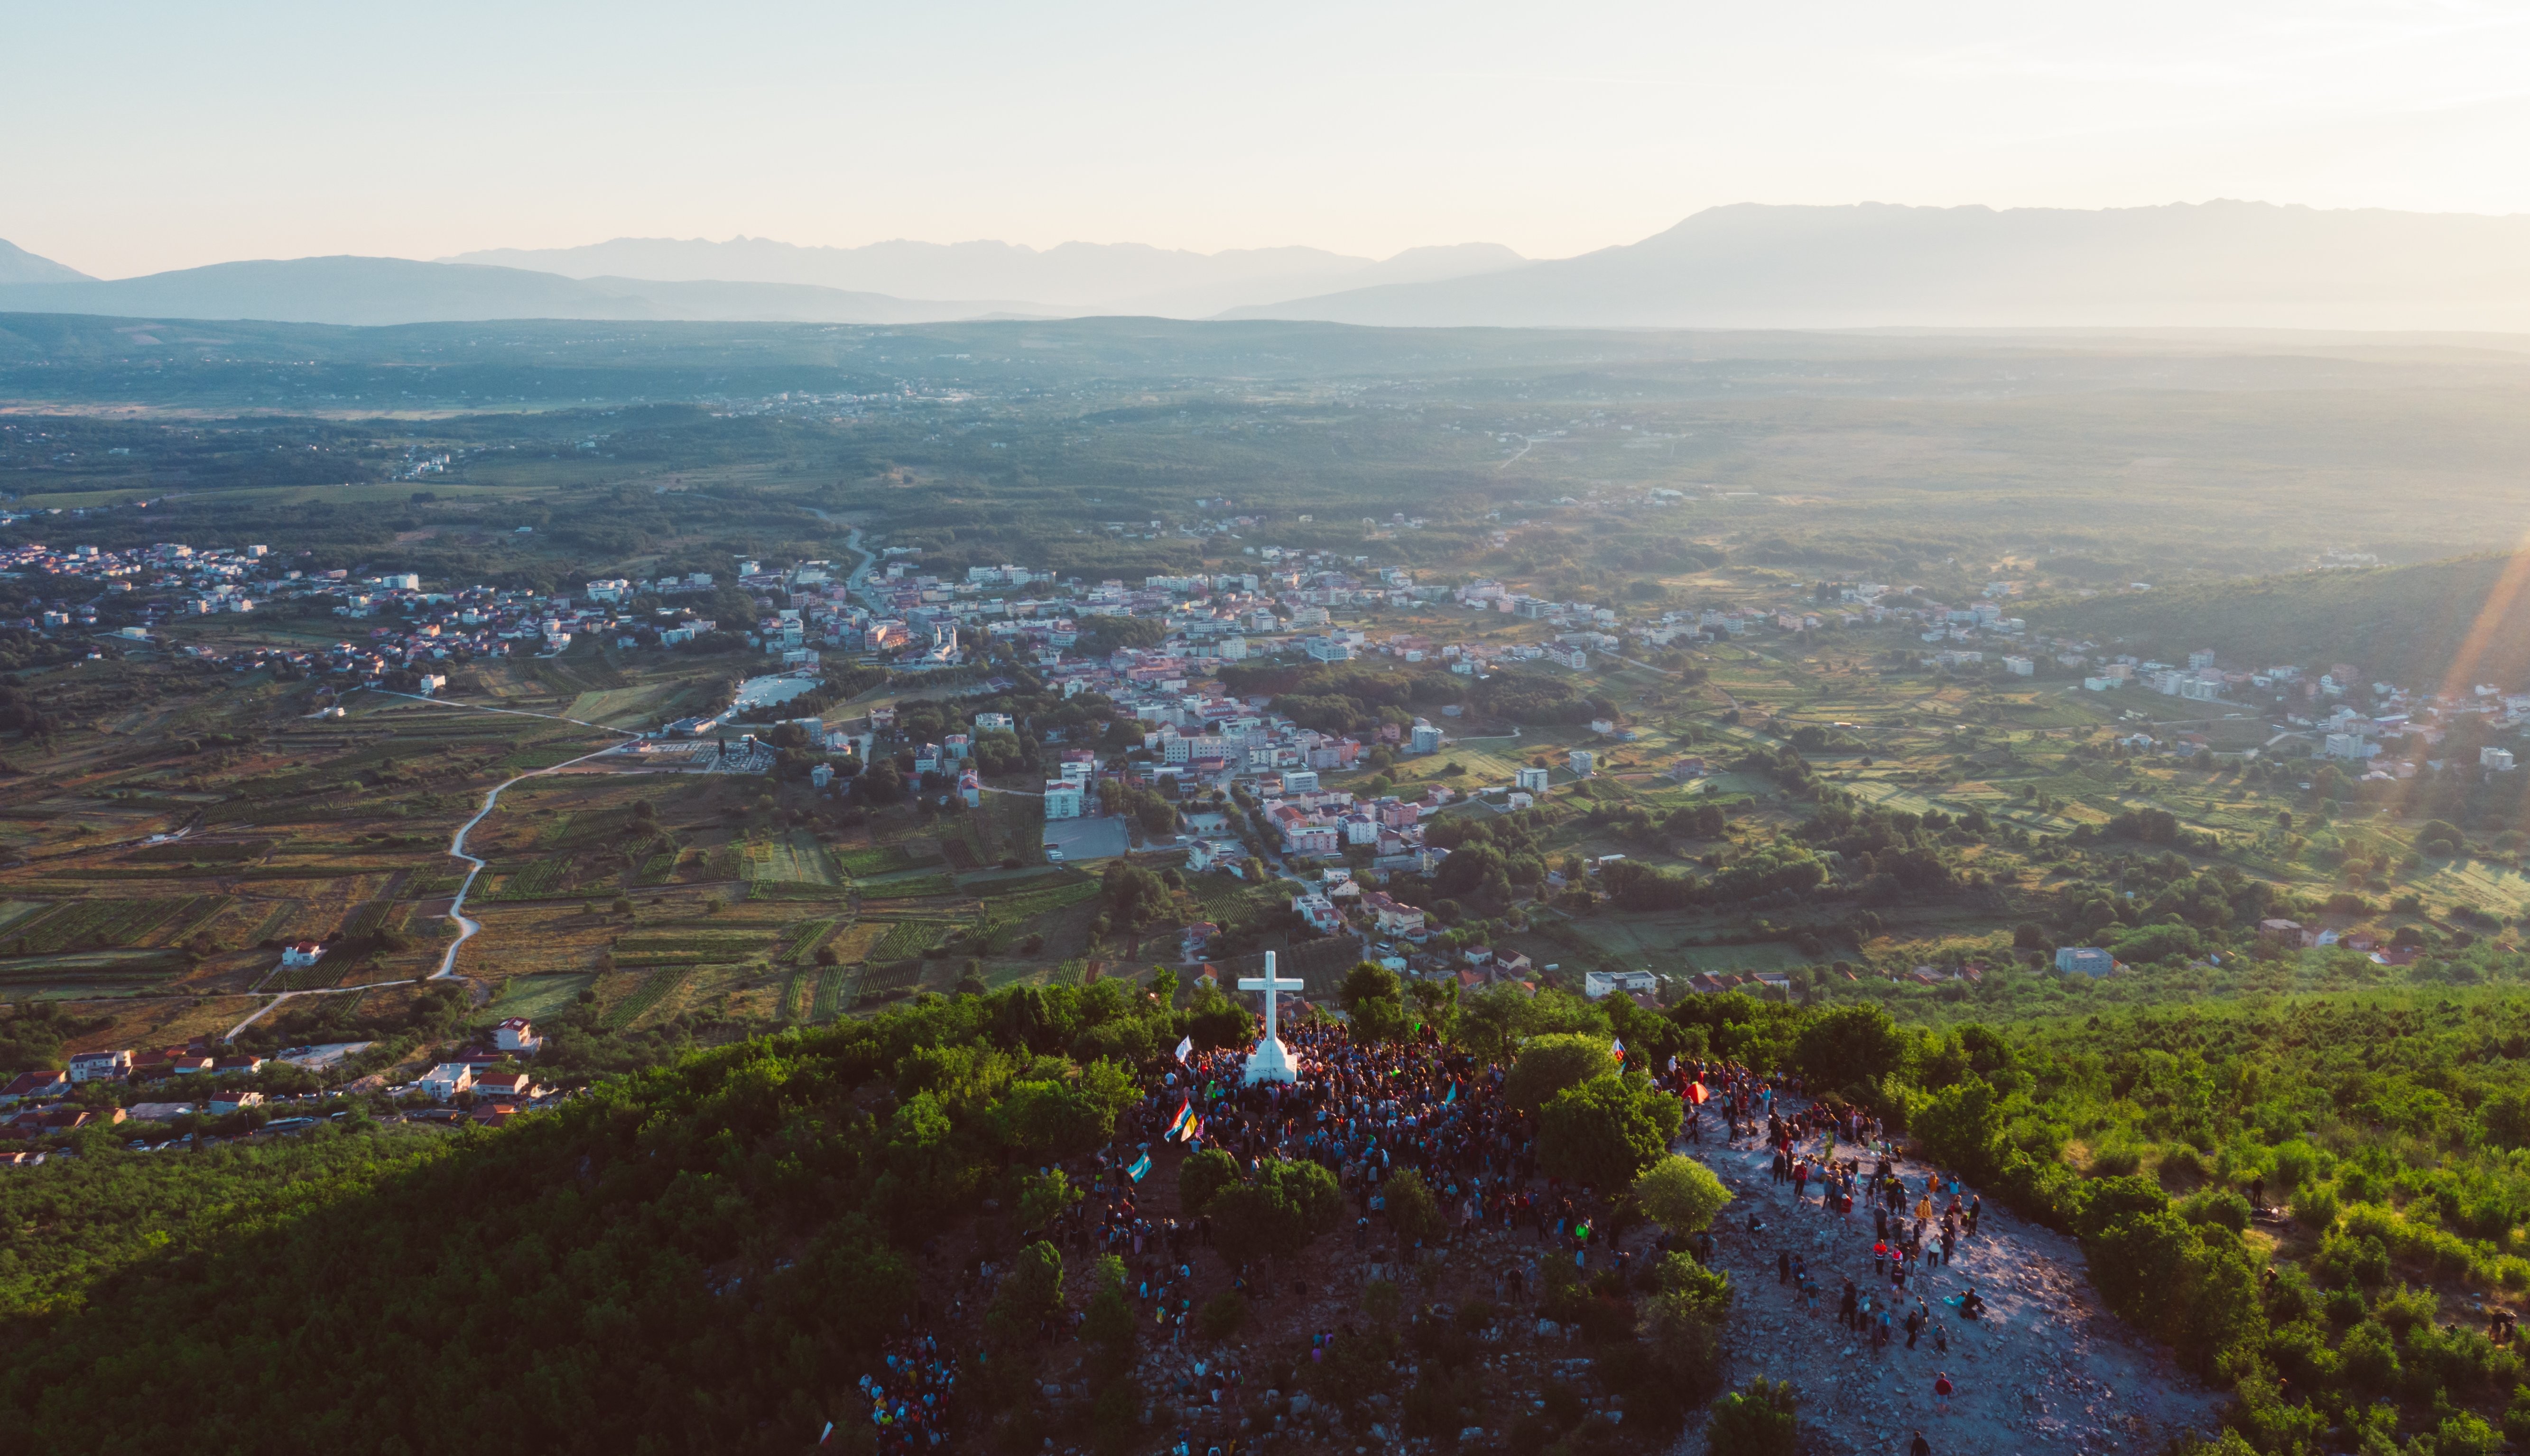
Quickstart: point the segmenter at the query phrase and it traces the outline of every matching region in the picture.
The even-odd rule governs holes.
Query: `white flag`
[[[1189,1054],[1193,1049],[1190,1035],[1184,1037],[1176,1049],[1175,1055],[1182,1063],[1185,1062]]]

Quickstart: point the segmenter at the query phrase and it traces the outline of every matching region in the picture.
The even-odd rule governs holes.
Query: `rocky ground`
[[[2074,1241],[1984,1203],[1979,1235],[1962,1243],[1952,1267],[1909,1281],[1907,1306],[1920,1294],[1946,1324],[1950,1350],[1938,1354],[1929,1335],[1910,1352],[1899,1335],[1881,1355],[1840,1323],[1837,1299],[1843,1277],[1870,1289],[1872,1220],[1859,1207],[1849,1219],[1792,1202],[1789,1186],[1772,1182],[1766,1151],[1707,1145],[1685,1150],[1704,1159],[1735,1194],[1721,1222],[1721,1264],[1735,1280],[1728,1380],[1735,1387],[1758,1375],[1789,1380],[1799,1389],[1806,1449],[1824,1456],[1903,1451],[1912,1431],[1923,1430],[1937,1456],[2023,1453],[2131,1453],[2155,1450],[2179,1431],[2211,1432],[2224,1400],[2105,1311],[2088,1283],[2083,1257]],[[1794,1288],[1777,1281],[1777,1254],[1787,1248],[1804,1258],[1820,1290],[1816,1312],[1804,1308]],[[1972,1284],[1989,1304],[1985,1319],[1963,1321],[1940,1300]],[[1934,1381],[1945,1371],[1956,1387],[1947,1411],[1935,1410]],[[1919,1188],[1930,1165],[1906,1159],[1898,1168]],[[1706,1449],[1700,1433],[1689,1430],[1678,1456],[1697,1456]],[[1765,1226],[1753,1235],[1745,1226],[1752,1212]]]

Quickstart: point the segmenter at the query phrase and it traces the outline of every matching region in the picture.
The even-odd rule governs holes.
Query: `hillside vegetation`
[[[2173,659],[2198,646],[2216,648],[2228,661],[2325,668],[2333,662],[2352,663],[2368,676],[2410,682],[2429,680],[2453,669],[2482,610],[2494,599],[2512,556],[2481,555],[2377,570],[2313,572],[2097,598],[2028,611],[2033,626],[2050,632],[2112,639],[2150,655]],[[2516,684],[2530,669],[2530,592],[2502,601],[2473,663],[2464,665],[2471,680]]]

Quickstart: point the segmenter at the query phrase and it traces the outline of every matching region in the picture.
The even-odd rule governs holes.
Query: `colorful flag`
[[[822,1446],[830,1443],[834,1429],[834,1423],[830,1421],[825,1424],[824,1430],[819,1438],[818,1444]]]
[[[1163,1136],[1174,1139],[1192,1118],[1191,1101],[1182,1102],[1180,1108],[1168,1126]]]
[[[1458,1089],[1458,1084],[1454,1079],[1443,1099],[1443,1105],[1446,1105],[1455,1103]]]
[[[1612,1039],[1611,1052],[1615,1059],[1622,1063],[1627,1052],[1621,1040]]]
[[[1198,1117],[1189,1124],[1184,1139],[1189,1145],[1196,1143],[1203,1135],[1205,1124],[1204,1119]]]
[[[1193,1049],[1190,1034],[1182,1040],[1175,1052],[1175,1057],[1183,1064]]]
[[[1137,1183],[1150,1171],[1151,1163],[1148,1154],[1143,1154],[1127,1170],[1131,1180]]]

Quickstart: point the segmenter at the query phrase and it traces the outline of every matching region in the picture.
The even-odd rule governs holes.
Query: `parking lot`
[[[1128,850],[1128,839],[1125,820],[1119,816],[1055,820],[1046,821],[1042,841],[1047,848],[1060,851],[1064,862],[1071,863],[1123,856]]]

